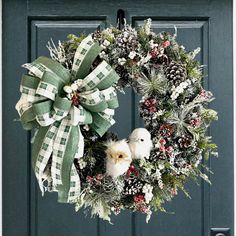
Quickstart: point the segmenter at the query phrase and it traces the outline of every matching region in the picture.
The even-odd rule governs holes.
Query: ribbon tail
[[[44,180],[44,172],[48,164],[49,159],[52,153],[53,147],[52,149],[53,144],[53,141],[57,128],[54,123],[54,125],[47,127],[41,127],[38,132],[36,136],[33,144],[32,153],[32,163],[35,174],[39,184],[40,189],[42,193],[43,196],[44,194],[44,188],[43,184]]]
[[[75,203],[77,199],[80,194],[81,190],[81,185],[79,176],[76,168],[74,164],[72,166],[71,174],[70,185],[70,189],[68,195],[68,202],[71,203]]]
[[[80,183],[78,174],[75,168],[73,163],[75,156],[77,152],[78,145],[80,138],[81,134],[78,126],[72,126],[71,129],[66,147],[63,158],[61,169],[61,177],[62,185],[57,186],[58,192],[58,202],[64,203],[68,202],[72,202],[74,201],[78,191],[80,190]]]

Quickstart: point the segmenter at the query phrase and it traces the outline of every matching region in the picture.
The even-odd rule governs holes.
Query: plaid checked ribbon
[[[22,65],[29,71],[28,75],[23,75],[20,88],[21,98],[15,106],[20,116],[23,128],[29,130],[33,128],[38,129],[32,148],[32,165],[39,183],[40,188],[43,194],[45,188],[44,183],[45,179],[50,181],[48,188],[58,192],[58,202],[75,202],[80,192],[80,179],[74,164],[74,158],[78,158],[83,156],[84,144],[84,139],[80,130],[80,125],[88,124],[96,132],[101,136],[115,123],[113,118],[114,114],[114,109],[118,107],[118,103],[116,91],[112,86],[119,78],[116,72],[104,60],[90,73],[91,65],[102,49],[98,44],[93,41],[90,35],[81,42],[76,51],[71,72],[66,69],[59,63],[51,59],[44,57],[39,57],[35,61]],[[66,98],[62,87],[71,83],[76,80],[84,80],[78,90],[80,103],[77,107],[73,106],[71,101]]]

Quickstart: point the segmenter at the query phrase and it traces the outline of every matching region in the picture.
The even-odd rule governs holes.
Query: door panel
[[[108,236],[112,235],[137,236],[155,235],[162,236],[208,236],[211,228],[230,228],[233,236],[233,136],[232,97],[232,1],[227,0],[223,3],[219,0],[178,0],[150,0],[148,3],[140,0],[117,1],[53,0],[40,1],[36,0],[21,1],[13,0],[5,0],[3,6],[3,104],[3,191],[4,236],[66,236]],[[190,50],[201,47],[201,53],[197,56],[204,66],[204,73],[206,77],[205,88],[212,90],[217,99],[212,105],[219,113],[219,121],[213,125],[210,131],[219,147],[220,158],[205,163],[212,168],[215,174],[211,176],[212,186],[199,181],[199,187],[189,181],[186,187],[193,199],[186,199],[181,192],[172,202],[166,204],[167,214],[161,213],[153,215],[148,225],[143,215],[130,213],[126,211],[112,219],[114,226],[95,218],[85,217],[82,211],[75,213],[73,206],[57,203],[57,194],[47,193],[42,197],[31,169],[30,156],[30,134],[23,131],[20,124],[11,122],[17,117],[14,106],[19,97],[18,89],[21,74],[25,72],[20,65],[41,55],[49,56],[46,44],[52,38],[55,43],[59,40],[63,41],[69,33],[88,33],[94,31],[99,25],[103,26],[116,25],[117,9],[124,9],[126,16],[127,22],[137,27],[143,24],[143,20],[149,17],[153,19],[153,28],[156,32],[165,30],[174,33],[174,25],[178,30],[178,42]],[[140,127],[142,122],[138,115],[137,106],[139,98],[128,88],[125,95],[119,94],[120,107],[116,111],[116,124],[112,127],[112,131],[116,131],[120,138],[125,138],[136,127]]]

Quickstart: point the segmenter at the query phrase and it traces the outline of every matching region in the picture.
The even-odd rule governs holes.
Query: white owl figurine
[[[132,159],[130,149],[128,144],[126,140],[124,139],[125,140],[115,141],[110,141],[106,144],[107,148],[106,151],[106,174],[114,178],[116,178],[121,175],[127,172],[132,161]]]
[[[129,137],[129,146],[132,154],[132,158],[135,159],[149,159],[151,148],[152,150],[153,144],[151,139],[151,135],[147,129],[143,128],[138,128],[134,130],[133,131]]]

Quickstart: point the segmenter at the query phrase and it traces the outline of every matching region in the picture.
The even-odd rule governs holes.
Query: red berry
[[[166,144],[166,140],[164,139],[160,139],[159,142],[161,145],[165,145]]]
[[[152,58],[156,58],[158,56],[159,52],[157,48],[156,47],[154,48],[150,51],[150,54]]]
[[[139,172],[137,171],[133,165],[131,165],[128,170],[127,172],[127,176],[130,176],[133,172],[135,176],[138,176]]]
[[[144,200],[144,195],[139,194],[139,195],[134,196],[134,201],[137,203],[143,202]]]
[[[150,99],[151,106],[152,105],[156,105],[157,102],[155,98],[154,98]]]
[[[102,180],[104,176],[102,175],[104,174],[97,174],[96,177],[97,180]]]
[[[149,111],[152,112],[156,112],[157,110],[158,109],[154,106],[153,106],[149,108]]]
[[[165,48],[169,46],[170,46],[170,41],[166,40],[168,41],[163,42],[162,46]]]
[[[170,153],[174,150],[172,146],[170,146],[166,148],[166,150],[169,154]]]
[[[150,107],[151,103],[149,99],[146,99],[144,102],[145,106]]]
[[[74,106],[78,106],[79,104],[79,99],[77,95],[73,95],[71,101],[72,99],[72,103]]]
[[[165,152],[166,150],[167,149],[163,146],[162,146],[159,148],[161,152]]]
[[[157,110],[156,106],[155,106],[157,102],[155,98],[149,98],[145,100],[144,103],[146,107],[147,107],[150,112],[156,112]]]
[[[199,127],[201,123],[201,118],[200,117],[198,118],[192,119],[190,122],[190,124],[194,127]]]
[[[135,169],[135,168],[132,164],[129,169],[132,171],[136,170]]]
[[[92,183],[93,179],[93,177],[89,176],[87,176],[86,179],[89,183]]]

